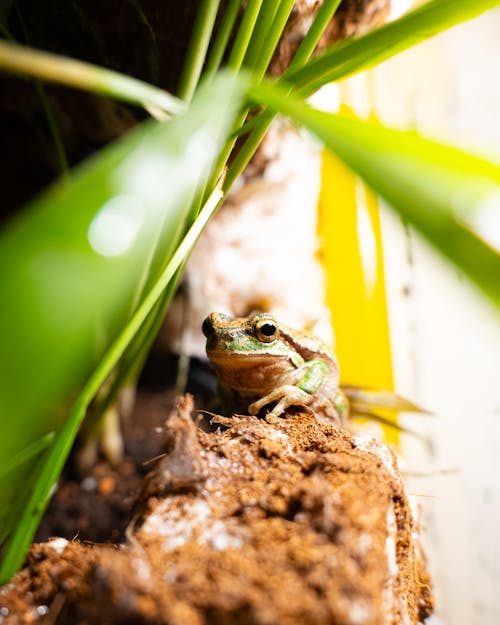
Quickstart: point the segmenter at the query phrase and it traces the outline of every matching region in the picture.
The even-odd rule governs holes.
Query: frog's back
[[[327,343],[315,336],[306,332],[298,331],[292,329],[284,325],[280,324],[280,331],[282,335],[306,361],[318,358],[322,358],[327,361],[330,361],[334,366],[338,368],[338,363],[336,355],[333,349]]]

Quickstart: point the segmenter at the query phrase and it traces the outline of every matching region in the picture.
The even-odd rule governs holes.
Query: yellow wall
[[[342,383],[368,387],[381,387],[392,391],[394,386],[388,321],[378,201],[375,196],[361,181],[333,156],[326,152],[323,159],[322,184],[319,205],[319,230],[322,260],[327,273],[327,302],[331,312],[336,338],[336,351],[340,362]],[[385,428],[386,441],[397,442],[397,432],[392,428]]]

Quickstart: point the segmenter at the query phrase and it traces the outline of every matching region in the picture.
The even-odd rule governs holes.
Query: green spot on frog
[[[310,394],[316,393],[324,382],[329,370],[328,366],[323,360],[311,360],[305,364],[308,368],[306,373],[302,379],[298,382],[297,386],[302,390]]]

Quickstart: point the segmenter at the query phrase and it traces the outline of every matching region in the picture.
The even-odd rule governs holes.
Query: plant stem
[[[300,45],[283,77],[285,81],[288,73],[305,65],[314,51],[323,33],[340,4],[341,0],[325,0],[318,12],[309,30]],[[274,112],[264,111],[249,123],[254,125],[252,131],[229,168],[224,185],[224,191],[227,192],[237,178],[246,167],[258,148],[275,116]],[[292,85],[287,91],[292,91]]]
[[[225,11],[215,39],[210,49],[209,55],[207,60],[203,74],[206,80],[210,79],[220,67],[224,53],[241,5],[241,0],[229,0],[229,4]]]
[[[85,421],[85,443],[98,435],[99,427],[106,412],[114,402],[121,389],[128,385],[135,385],[142,369],[150,349],[164,319],[168,307],[175,293],[184,266],[184,262],[172,278],[164,292],[145,320],[137,334],[124,353],[116,367],[116,374],[103,398],[94,399],[91,414],[87,414]]]
[[[319,9],[317,14],[311,26],[305,36],[285,73],[285,77],[292,71],[303,67],[307,62],[313,53],[328,25],[333,17],[342,0],[325,0]]]
[[[139,106],[150,105],[173,114],[178,114],[185,111],[185,104],[167,92],[134,78],[84,62],[6,42],[0,40],[0,69],[10,72],[45,80],[88,91],[131,103]]]
[[[188,48],[180,77],[178,89],[178,97],[188,102],[191,100],[198,83],[202,70],[216,18],[220,0],[203,0],[199,6],[192,31]]]
[[[263,0],[249,0],[245,11],[234,43],[230,54],[227,67],[237,72],[240,69],[248,47]]]
[[[258,58],[270,29],[281,0],[263,0],[263,4],[259,13],[258,18],[249,43],[244,60],[244,65],[250,68],[254,67],[257,63]]]
[[[286,26],[289,16],[293,8],[294,0],[282,0],[278,8],[271,26],[268,32],[262,48],[259,53],[257,61],[255,65],[253,74],[257,80],[261,80],[265,73],[270,63],[277,46]]]
[[[261,80],[270,62],[294,4],[294,0],[284,0],[280,4],[276,12],[275,18],[266,38],[264,46],[255,68],[253,68],[253,76],[256,81]],[[216,179],[220,176],[223,169],[227,162],[236,141],[234,135],[226,144],[222,150],[216,166],[214,170],[214,175],[209,182],[208,189],[211,189],[215,184]],[[235,128],[243,124],[248,113],[249,108],[245,108],[235,122]],[[228,189],[227,180],[224,184],[224,189]]]
[[[230,55],[228,62],[227,67],[236,72],[238,72],[244,59],[263,0],[249,0],[234,43]],[[222,174],[227,161],[235,144],[236,138],[228,140],[221,151],[211,176],[209,177],[202,193],[199,206],[203,205],[204,202]],[[248,112],[248,108],[245,108],[236,118],[234,125],[235,129],[244,122]]]
[[[273,112],[266,111],[260,115],[258,124],[248,137],[230,166],[228,170],[224,184],[224,191],[227,192],[248,164],[258,148],[276,114]]]

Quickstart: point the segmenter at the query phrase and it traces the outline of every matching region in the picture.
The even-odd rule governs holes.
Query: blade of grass
[[[301,68],[294,69],[286,78],[294,84],[298,94],[302,97],[310,95],[325,84],[342,79],[371,67],[459,23],[477,16],[489,9],[500,5],[499,0],[436,0],[431,0],[420,7],[389,23],[358,38],[339,42]]]
[[[440,251],[456,265],[499,306],[500,301],[500,243],[497,239],[488,244],[488,230],[486,225],[495,217],[498,225],[500,212],[500,166],[457,149],[425,139],[412,132],[398,131],[315,110],[273,85],[261,85],[253,88],[256,102],[267,104],[272,110],[288,115],[318,136],[327,146],[390,204],[402,217],[413,225]]]
[[[101,418],[116,399],[121,388],[126,384],[135,385],[150,349],[165,317],[167,309],[176,291],[185,263],[185,261],[171,280],[162,297],[150,313],[124,354],[117,366],[114,379],[110,386],[108,391],[97,406],[94,401],[92,416],[93,422],[87,430],[88,434],[87,438],[91,437]],[[189,225],[193,224],[201,209],[202,194],[201,190],[193,199],[193,204],[188,221]],[[221,190],[223,179],[220,179],[216,189]],[[206,179],[202,188],[206,189]]]
[[[103,358],[99,366],[89,379],[62,428],[57,435],[35,487],[24,510],[12,537],[9,541],[0,568],[0,584],[5,583],[21,565],[27,548],[33,537],[41,517],[67,457],[89,404],[116,364],[128,345],[136,334],[182,264],[192,248],[208,220],[223,198],[222,191],[216,189],[200,213],[199,217],[190,229],[177,249],[162,275],[110,349]]]
[[[120,390],[126,383],[135,384],[151,347],[164,319],[168,306],[176,291],[185,264],[184,262],[170,282],[162,298],[158,301],[156,308],[152,310],[122,357],[116,370],[114,378],[107,393],[98,404],[94,402],[92,414],[92,422],[87,430],[87,438],[91,437],[101,418],[116,399]],[[193,198],[193,207],[188,218],[189,226],[194,222],[201,208],[202,191]],[[206,188],[206,179],[202,188]],[[217,188],[221,189],[221,181]]]
[[[191,100],[197,85],[199,81],[209,44],[215,22],[220,0],[203,0],[199,5],[191,34],[188,48],[179,80],[178,91],[178,97],[188,102]]]
[[[229,4],[225,10],[213,44],[211,46],[203,74],[205,80],[210,80],[220,67],[228,42],[241,6],[243,0],[229,0]]]
[[[227,65],[227,68],[235,72],[239,72],[248,47],[263,0],[248,0],[248,2],[231,50]],[[200,206],[206,201],[211,189],[214,188],[223,171],[229,157],[234,146],[235,140],[228,139],[225,146],[221,151],[217,162],[211,177],[206,183],[204,192],[200,197]],[[241,125],[244,121],[248,113],[248,109],[244,108],[236,119],[234,126],[235,128]]]
[[[173,114],[178,114],[186,110],[185,104],[165,91],[131,77],[87,63],[50,53],[24,47],[16,44],[0,41],[0,70],[32,77],[92,92],[140,106],[148,105]]]

